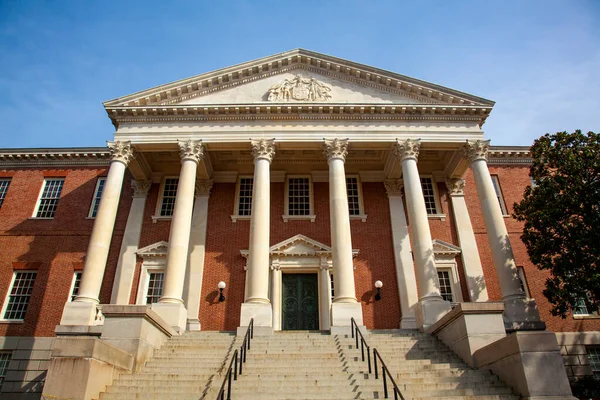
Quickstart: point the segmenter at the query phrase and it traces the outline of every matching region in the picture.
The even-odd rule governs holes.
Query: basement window
[[[12,352],[8,351],[0,351],[0,391],[1,391],[6,375],[10,361],[11,360]]]

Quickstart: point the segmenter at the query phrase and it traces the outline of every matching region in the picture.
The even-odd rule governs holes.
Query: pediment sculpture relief
[[[293,79],[286,79],[282,82],[274,85],[269,89],[268,100],[272,102],[285,101],[326,101],[331,99],[331,87],[321,82],[314,78],[305,78],[297,74]]]

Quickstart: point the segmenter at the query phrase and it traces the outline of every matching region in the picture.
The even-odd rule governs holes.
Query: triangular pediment
[[[125,112],[125,108],[136,110],[132,115],[151,113],[157,115],[174,113],[169,108],[182,107],[178,115],[190,112],[187,108],[198,106],[243,106],[247,108],[253,105],[283,105],[313,104],[318,106],[339,104],[374,105],[381,104],[416,105],[447,105],[461,107],[492,107],[494,102],[482,98],[431,83],[345,60],[301,49],[297,49],[185,79],[105,102],[105,107],[113,119]],[[146,109],[160,106],[167,107],[163,109]],[[231,114],[239,112],[233,108]],[[204,112],[214,112],[211,108]]]
[[[164,241],[160,241],[142,248],[135,253],[142,258],[147,257],[166,257],[168,248],[168,242]]]
[[[458,247],[449,243],[437,239],[433,239],[433,249],[435,256],[451,256],[453,257],[461,253],[461,249]]]
[[[320,253],[331,253],[331,247],[300,234],[299,234],[292,237],[270,247],[270,253],[272,254],[302,256],[314,256]]]

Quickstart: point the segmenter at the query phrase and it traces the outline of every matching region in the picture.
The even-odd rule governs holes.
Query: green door
[[[282,301],[283,319],[282,330],[319,330],[318,299],[318,279],[317,274],[282,274],[283,292]]]

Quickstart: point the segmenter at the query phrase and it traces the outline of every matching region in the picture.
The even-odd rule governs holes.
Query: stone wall
[[[598,346],[600,343],[600,330],[593,332],[578,332],[556,333],[556,335],[565,366],[567,374],[570,380],[583,376],[592,374],[592,369],[588,360],[586,347],[591,345]]]
[[[54,338],[50,337],[7,337],[0,337],[0,351],[11,351],[11,360],[7,369],[4,382],[0,391],[0,397],[4,400],[36,400],[40,398],[50,361],[51,355],[51,349],[53,344]]]

